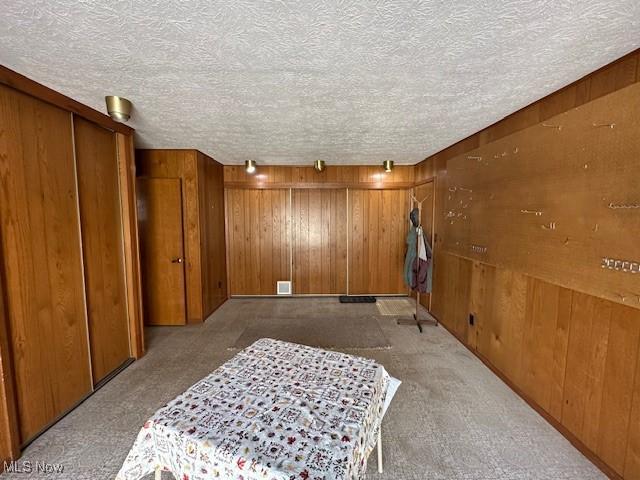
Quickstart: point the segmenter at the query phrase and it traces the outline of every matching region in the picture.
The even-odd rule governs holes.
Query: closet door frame
[[[10,336],[5,285],[4,273],[5,271],[2,256],[0,256],[0,462],[12,460],[20,456],[20,435],[18,421],[17,396],[16,390],[12,355],[9,340]],[[0,228],[0,245],[2,242],[2,232]]]
[[[139,265],[137,220],[135,204],[135,171],[133,137],[134,129],[116,121],[104,114],[0,65],[0,85],[10,88],[68,112],[73,132],[72,114],[77,115],[115,133],[118,167],[121,220],[123,228],[124,268],[128,317],[129,345],[130,355],[137,360],[144,355],[144,334],[142,322],[140,271]],[[9,326],[5,269],[0,257],[0,462],[18,459],[21,453],[21,436],[18,419],[18,406],[12,348],[9,341],[11,332]],[[84,295],[86,323],[86,290]],[[74,154],[74,176],[76,167],[76,159]],[[4,240],[0,230],[0,243]],[[74,145],[74,140],[70,137],[70,142]],[[76,178],[76,196],[78,191]]]

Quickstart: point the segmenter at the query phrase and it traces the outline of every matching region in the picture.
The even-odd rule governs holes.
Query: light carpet
[[[348,318],[342,317],[322,317],[318,318],[310,316],[298,317],[271,317],[259,316],[251,320],[233,345],[232,349],[241,349],[245,348],[262,338],[271,338],[320,348],[331,349],[351,348],[364,349],[379,349],[392,348],[382,331],[375,316],[355,317]]]
[[[178,327],[152,327],[145,330],[148,351],[144,357],[127,368],[61,421],[26,448],[21,461],[59,463],[65,468],[62,474],[48,476],[36,473],[2,474],[0,480],[19,480],[51,478],[57,480],[113,480],[144,422],[159,408],[237,353],[230,350],[251,319],[259,315],[272,318],[296,316],[303,325],[303,315],[344,318],[377,316],[378,323],[392,349],[341,349],[346,352],[371,358],[385,366],[389,373],[403,382],[383,421],[384,474],[377,474],[375,454],[371,456],[366,480],[495,480],[570,479],[593,480],[605,478],[600,471],[443,328],[427,326],[421,335],[417,329],[396,325],[396,318],[379,315],[375,304],[341,305],[333,298],[233,299],[226,303],[202,325]],[[162,480],[170,480],[171,476],[165,473]]]

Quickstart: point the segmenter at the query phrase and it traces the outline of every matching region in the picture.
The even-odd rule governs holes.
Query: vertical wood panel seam
[[[571,342],[571,334],[573,330],[573,320],[572,322],[573,314],[574,294],[573,290],[570,290],[571,296],[569,306],[568,318],[569,326],[569,330],[567,334],[567,343],[565,351],[565,362],[563,375],[562,392],[560,415],[559,422],[562,423],[564,417],[565,401],[565,397],[566,381],[568,362],[569,350]],[[556,324],[557,326],[557,319]]]
[[[125,292],[125,296],[124,300],[128,305],[128,295],[129,289],[134,287],[129,285],[127,276],[125,262],[126,264],[125,237],[125,219],[124,202],[125,200],[122,194],[123,187],[119,173],[121,168],[121,163],[120,152],[117,143],[117,137],[114,131],[112,138],[114,145],[114,150],[116,154],[117,180],[117,193],[119,202],[120,218],[120,234],[121,242],[120,242],[122,258],[121,267],[121,274],[123,277]],[[133,349],[132,340],[130,332],[131,319],[129,306],[125,307],[128,332],[127,336],[129,348],[129,356],[132,356]]]
[[[71,136],[71,143],[72,149],[74,182],[76,194],[76,209],[78,220],[78,237],[80,253],[80,260],[82,272],[81,278],[82,280],[82,297],[85,316],[85,328],[87,348],[87,356],[89,367],[88,371],[89,375],[89,383],[91,387],[91,392],[94,392],[93,370],[91,345],[87,293],[86,275],[87,275],[84,258],[84,248],[82,230],[81,214],[80,209],[80,192],[78,178],[77,158],[75,140],[74,112],[69,112]]]
[[[288,217],[289,225],[287,229],[287,234],[289,245],[289,280],[291,283],[291,292],[295,291],[294,290],[294,282],[293,273],[294,269],[293,248],[293,237],[294,229],[292,201],[293,190],[290,187],[288,190],[289,196],[288,194],[289,213]]]
[[[350,221],[351,213],[349,201],[350,199],[349,192],[349,188],[346,188],[346,202],[347,214],[346,237],[347,235],[346,244],[347,242],[346,249],[346,295],[349,296],[349,283],[350,261],[350,256],[349,258],[351,236],[350,225]]]

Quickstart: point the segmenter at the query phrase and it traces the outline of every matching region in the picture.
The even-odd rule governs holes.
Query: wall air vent
[[[291,295],[292,293],[291,281],[277,281],[277,294],[280,295]]]

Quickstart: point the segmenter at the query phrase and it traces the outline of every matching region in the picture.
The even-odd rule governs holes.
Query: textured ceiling
[[[147,0],[47,0],[37,1],[3,0],[0,18],[0,63],[103,112],[105,94],[123,95],[134,102],[135,110],[131,125],[137,129],[137,146],[164,148],[197,148],[226,164],[239,163],[250,157],[264,164],[304,164],[320,157],[330,163],[376,164],[387,158],[400,163],[414,163],[640,46],[640,0],[496,0],[386,1],[318,0],[261,2],[242,0],[209,1]]]

